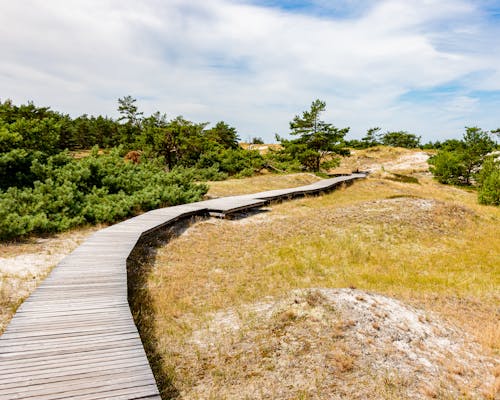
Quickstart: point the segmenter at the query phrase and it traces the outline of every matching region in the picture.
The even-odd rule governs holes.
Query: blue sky
[[[318,98],[328,103],[324,119],[339,127],[351,127],[349,138],[360,138],[370,127],[379,126],[384,130],[404,130],[421,135],[424,141],[460,137],[466,126],[479,126],[489,131],[500,126],[500,1],[432,0],[339,0],[284,1],[270,0],[110,0],[103,1],[81,0],[26,0],[19,2],[0,0],[0,49],[0,100],[11,99],[18,103],[32,101],[75,116],[85,113],[116,116],[117,98],[132,94],[145,114],[160,110],[172,118],[179,115],[198,122],[223,120],[237,128],[243,140],[256,135],[272,142],[275,132],[286,137],[289,121]]]

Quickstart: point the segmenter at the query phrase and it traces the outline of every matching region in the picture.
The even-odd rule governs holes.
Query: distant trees
[[[381,128],[379,127],[376,127],[368,129],[366,134],[361,140],[364,148],[367,148],[376,146],[381,144],[379,140],[379,132]]]
[[[235,128],[230,126],[223,121],[219,121],[214,127],[210,129],[205,132],[205,136],[208,141],[215,143],[225,148],[237,149],[239,146],[239,137]]]
[[[252,137],[250,141],[251,144],[264,144],[264,139],[263,141],[262,137]]]
[[[395,147],[414,148],[420,147],[420,138],[414,134],[409,133],[405,131],[398,131],[394,132],[386,132],[381,138],[381,142],[383,145]]]
[[[126,96],[118,99],[118,111],[121,115],[118,121],[124,121],[128,124],[137,126],[140,125],[141,117],[144,113],[138,111],[138,106],[135,104],[137,100],[131,96]]]
[[[406,131],[388,131],[384,133],[380,133],[380,127],[369,128],[365,136],[360,140],[352,140],[348,142],[350,147],[363,149],[383,145],[395,147],[412,148],[417,148],[421,146],[420,141],[421,137]]]
[[[310,109],[305,111],[300,115],[296,115],[290,123],[290,134],[297,137],[297,139],[288,140],[277,136],[283,148],[282,152],[291,158],[297,160],[307,170],[318,172],[322,166],[326,168],[337,164],[334,154],[348,155],[349,153],[345,147],[344,138],[349,128],[338,129],[330,123],[323,121],[320,117],[322,112],[326,111],[326,103],[318,99],[312,102]]]

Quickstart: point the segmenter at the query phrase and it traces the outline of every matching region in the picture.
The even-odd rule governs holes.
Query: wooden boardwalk
[[[272,201],[277,201],[302,195],[326,192],[343,183],[366,177],[362,173],[328,179],[297,188],[268,191],[250,195],[228,197],[154,210],[102,230],[93,235],[72,253],[61,261],[48,277],[20,307],[4,333],[0,338],[0,399],[31,399],[35,400],[76,399],[82,400],[99,399],[160,399],[159,393],[130,310],[127,299],[127,258],[140,239],[145,235],[172,224],[181,219],[196,215],[226,216],[232,213],[260,207]]]

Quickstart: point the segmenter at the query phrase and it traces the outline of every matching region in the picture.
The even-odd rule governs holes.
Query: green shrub
[[[158,207],[193,202],[201,199],[208,189],[206,185],[194,184],[195,172],[188,170],[174,170],[169,173],[165,172],[161,163],[157,161],[137,164],[126,162],[120,157],[120,150],[116,149],[106,155],[97,155],[97,148],[90,156],[80,160],[74,160],[64,153],[49,157],[46,163],[42,163],[37,160],[33,162],[31,170],[38,180],[34,182],[33,187],[11,187],[4,191],[0,191],[0,239],[10,239],[31,233],[56,232],[86,223],[111,223],[135,214]]]
[[[441,183],[458,185],[466,183],[466,169],[463,161],[463,157],[461,153],[446,151],[441,151],[429,159],[430,169],[436,179]]]
[[[481,171],[477,174],[477,179],[479,187],[478,192],[478,199],[481,204],[500,205],[500,162],[495,160],[493,157],[489,157],[483,164]]]
[[[214,172],[213,168],[217,167],[218,171],[225,174],[228,176],[236,175],[243,171],[247,174],[249,170],[252,170],[252,175],[257,171],[264,167],[265,163],[264,159],[258,151],[254,150],[245,150],[241,148],[232,149],[234,148],[225,149],[219,146],[214,146],[202,154],[196,164],[197,171],[198,170],[210,169]]]

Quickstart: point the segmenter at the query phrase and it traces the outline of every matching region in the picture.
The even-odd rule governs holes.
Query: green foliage
[[[206,186],[193,184],[194,181],[226,179],[229,175],[238,177],[252,175],[265,165],[264,158],[256,151],[246,151],[239,147],[236,129],[221,121],[209,130],[206,123],[194,123],[179,116],[171,120],[159,112],[144,118],[130,95],[120,99],[118,109],[121,115],[118,120],[84,115],[74,119],[50,110],[46,107],[36,107],[32,104],[16,106],[10,101],[0,102],[0,239],[7,239],[35,232],[54,232],[85,223],[112,222],[151,208],[199,200],[206,191]],[[95,145],[112,150],[108,154],[98,156],[98,147],[94,148],[90,156],[75,160],[65,149],[87,149]],[[134,162],[125,162],[122,157],[132,150],[138,155]]]
[[[153,151],[156,155],[164,157],[166,163],[169,169],[173,168],[177,165],[188,167],[194,165],[203,152],[205,146],[204,133],[205,123],[197,124],[186,120],[180,116],[168,122],[166,116],[158,112],[143,120],[143,133],[135,143],[140,147],[146,147]]]
[[[478,190],[478,198],[480,203],[485,204],[500,205],[500,163],[492,156],[487,156],[497,146],[488,133],[476,127],[466,127],[466,131],[461,141],[453,139],[440,144],[441,150],[434,156],[429,159],[431,166],[431,171],[439,182],[447,184],[464,185],[471,185],[474,177],[477,184]]]
[[[350,140],[346,140],[345,143],[346,147],[356,149],[363,149],[365,148],[365,144],[360,140],[356,139],[352,139]]]
[[[440,183],[460,185],[465,183],[465,168],[463,164],[463,158],[461,153],[457,152],[442,150],[428,160],[431,165],[430,170],[434,176]]]
[[[232,148],[226,149],[220,146],[216,145],[201,154],[195,168],[202,169],[210,168],[216,165],[219,171],[230,176],[239,174],[244,170],[248,171],[251,170],[253,174],[263,168],[265,164],[265,161],[258,151],[252,150],[245,150],[239,147],[234,149]]]
[[[221,181],[226,179],[230,176],[225,172],[221,172],[219,168],[220,168],[219,164],[215,164],[211,166],[201,169],[193,168],[194,174],[197,181]]]
[[[463,163],[466,170],[466,184],[470,184],[470,179],[473,173],[477,171],[483,162],[486,155],[495,148],[495,143],[486,132],[476,127],[467,127],[463,138],[465,150],[462,151],[463,159]]]
[[[366,134],[361,140],[363,143],[363,148],[375,147],[376,146],[380,145],[381,143],[379,139],[379,132],[381,128],[379,127],[369,128]]]
[[[72,159],[67,152],[49,157],[44,164],[35,160],[32,164],[32,170],[37,179],[33,186],[24,188],[10,187],[4,192],[0,192],[0,239],[8,239],[34,232],[38,233],[61,231],[85,223],[113,222],[143,211],[158,207],[198,201],[207,190],[207,186],[193,184],[194,172],[187,170],[174,170],[166,174],[159,162],[147,162],[136,164],[123,161],[118,148],[106,155],[98,155],[96,147],[91,156],[78,160]]]
[[[279,150],[270,149],[268,153],[265,156],[265,167],[277,172],[297,172],[301,171],[303,167],[300,162],[291,152]]]
[[[369,128],[362,140],[353,140],[346,142],[350,147],[358,149],[364,149],[380,145],[384,145],[394,147],[415,148],[420,147],[420,137],[404,131],[387,132],[383,134],[380,133],[380,127]],[[435,148],[433,143],[428,143],[426,148]]]
[[[477,175],[478,189],[478,198],[480,203],[499,206],[500,204],[500,161],[496,160],[493,156],[487,158],[483,164],[481,170]]]
[[[438,141],[434,142],[429,142],[422,146],[423,149],[433,149],[444,150],[449,151],[464,150],[465,146],[465,143],[461,140],[453,139],[449,139],[447,140],[442,142]]]
[[[332,154],[338,154],[347,155],[348,151],[344,146],[344,137],[350,128],[338,129],[331,124],[320,120],[320,114],[326,110],[326,103],[320,100],[314,100],[311,105],[310,110],[304,111],[301,116],[296,115],[290,123],[291,135],[299,137],[297,139],[287,140],[278,136],[277,137],[283,147],[283,152],[288,154],[291,158],[300,162],[304,169],[314,171],[319,171],[325,161],[331,162]]]
[[[217,144],[223,147],[223,148],[236,149],[240,146],[238,145],[239,138],[236,129],[233,127],[231,127],[224,122],[220,121],[212,128],[204,132],[204,136],[209,142]]]
[[[125,120],[126,124],[133,125],[140,125],[141,116],[143,113],[138,111],[138,108],[136,104],[136,100],[131,96],[126,96],[118,99],[119,106],[118,107],[118,111],[121,116],[118,120],[121,121]]]
[[[478,172],[484,160],[486,155],[494,149],[495,143],[486,132],[476,127],[466,127],[466,131],[461,141],[455,140],[450,140],[443,143],[439,152],[428,161],[432,165],[431,171],[439,182],[443,183],[461,185],[470,185],[474,174]]]
[[[345,142],[347,146],[356,149],[364,149],[377,146],[381,144],[379,139],[380,135],[378,132],[382,129],[378,127],[374,127],[369,129],[365,135],[361,140],[353,139]]]
[[[380,142],[384,145],[389,146],[395,147],[414,148],[420,147],[420,137],[418,137],[414,134],[409,133],[405,131],[399,131],[395,132],[387,132],[381,136]]]
[[[97,145],[102,148],[107,148],[119,145],[121,140],[121,136],[126,136],[123,132],[130,128],[125,125],[121,125],[107,117],[98,116],[97,118],[93,116],[89,117],[85,114],[72,121],[67,122],[71,129],[67,129],[68,135],[61,138],[60,147],[64,149],[87,149]]]
[[[250,144],[264,144],[264,139],[263,141],[262,137],[252,137],[251,141],[250,139]]]

